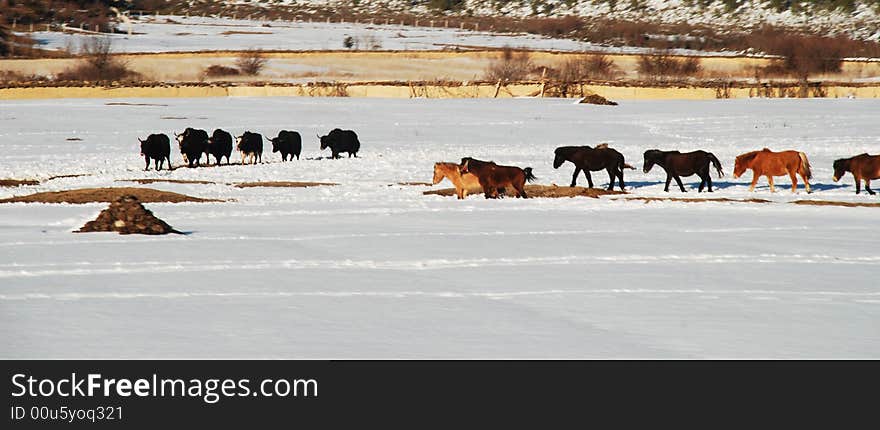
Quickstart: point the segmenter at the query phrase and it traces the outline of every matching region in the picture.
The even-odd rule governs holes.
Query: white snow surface
[[[107,105],[108,99],[0,101],[0,178],[43,178],[42,185],[0,189],[0,197],[83,187],[142,185],[121,180],[140,178],[196,179],[218,182],[211,185],[159,183],[144,186],[230,202],[145,205],[184,234],[155,237],[71,233],[102,211],[106,204],[0,204],[0,357],[5,358],[241,358],[880,358],[880,256],[877,251],[879,209],[799,206],[787,202],[798,199],[878,202],[877,196],[855,195],[851,175],[834,184],[830,165],[835,158],[880,151],[879,101],[851,99],[680,101],[631,101],[615,107],[582,105],[559,99],[435,100],[425,99],[209,98],[124,100],[143,105]],[[631,196],[766,198],[773,204],[652,202],[581,198],[487,200],[475,195],[463,201],[421,193],[436,187],[396,185],[406,181],[430,181],[433,163],[471,156],[534,169],[538,183],[568,185],[573,167],[552,168],[554,147],[598,143],[604,141],[621,151],[638,170],[625,172]],[[274,135],[281,129],[299,130],[305,139],[302,160],[284,163],[267,149],[261,165],[144,172],[136,138],[155,132],[179,132],[187,126]],[[778,192],[771,195],[763,179],[756,193],[746,191],[750,175],[734,180],[730,175],[736,154],[765,147],[806,151],[812,161],[814,194],[790,194],[787,178],[777,178]],[[697,194],[695,177],[685,178],[689,193],[662,192],[662,171],[641,172],[641,153],[648,148],[713,151],[720,159],[727,175],[716,181],[716,193]],[[363,142],[359,158],[332,160],[319,151],[316,135],[335,127],[355,129]],[[271,180],[338,182],[339,187],[237,189],[226,183]],[[608,181],[603,171],[595,173],[597,187]],[[67,173],[87,176],[47,180]]]
[[[378,19],[375,24],[346,22],[265,21],[216,17],[147,15],[133,18],[132,34],[98,34],[71,28],[72,32],[42,31],[27,33],[42,49],[64,49],[74,53],[80,51],[86,40],[98,37],[111,39],[113,52],[121,53],[186,52],[260,49],[265,50],[306,51],[345,50],[343,42],[346,37],[351,37],[356,45],[353,49],[368,50],[423,51],[427,50],[496,48],[509,47],[534,50],[567,52],[580,51],[618,53],[650,53],[652,49],[633,47],[615,47],[561,38],[553,38],[523,33],[516,34],[443,27],[443,18],[435,18],[435,27],[429,27],[430,19],[421,20],[424,26],[399,25],[399,22],[386,25]],[[681,55],[724,56],[746,55],[732,51],[710,52],[681,49],[669,51]],[[128,27],[120,24],[119,31],[127,32]]]

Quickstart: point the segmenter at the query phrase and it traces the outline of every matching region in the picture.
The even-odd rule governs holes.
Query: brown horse
[[[753,177],[749,191],[754,191],[755,187],[760,176],[766,176],[770,186],[771,192],[775,192],[773,177],[787,175],[792,179],[792,192],[796,194],[797,186],[796,174],[800,175],[804,181],[806,192],[811,193],[809,181],[811,177],[811,170],[809,162],[805,153],[791,150],[790,151],[774,152],[764,147],[764,150],[750,152],[740,155],[735,159],[734,178],[738,178],[748,169],[752,169]]]
[[[577,176],[582,170],[587,179],[589,187],[594,187],[590,172],[595,171],[606,170],[609,176],[609,185],[608,190],[613,190],[615,180],[619,178],[620,188],[623,192],[625,186],[623,172],[624,168],[635,169],[630,165],[625,163],[624,156],[619,152],[611,148],[606,144],[600,144],[594,148],[587,146],[567,146],[555,148],[554,168],[558,169],[564,162],[568,161],[575,165],[574,173],[570,187],[576,186]]]
[[[860,194],[861,180],[865,180],[865,189],[869,194],[874,195],[875,193],[870,187],[870,181],[873,179],[880,179],[880,155],[871,155],[865,153],[846,159],[841,159],[835,160],[833,164],[834,170],[834,175],[833,179],[836,183],[844,176],[847,171],[852,173],[855,179],[856,189],[856,194]]]
[[[433,185],[440,183],[445,178],[449,179],[454,185],[458,199],[464,199],[470,193],[477,193],[482,192],[482,188],[477,177],[469,173],[462,174],[458,164],[449,162],[439,162],[434,165]]]
[[[710,171],[710,163],[714,166],[720,178],[723,174],[720,162],[714,154],[701,150],[685,153],[677,151],[663,151],[652,149],[644,152],[644,163],[643,167],[644,173],[648,173],[655,163],[660,166],[666,171],[667,176],[664,191],[668,192],[671,180],[675,179],[682,193],[686,191],[679,176],[690,176],[696,174],[702,179],[699,187],[699,193],[703,190],[704,186],[708,185],[708,192],[713,192]]]
[[[530,167],[524,169],[513,166],[502,166],[498,165],[493,162],[488,162],[466,157],[461,160],[460,170],[462,174],[470,173],[474,175],[478,178],[480,184],[484,191],[485,198],[497,198],[499,195],[498,188],[504,188],[511,187],[517,191],[517,197],[527,198],[524,188],[526,182],[530,182],[536,179]]]

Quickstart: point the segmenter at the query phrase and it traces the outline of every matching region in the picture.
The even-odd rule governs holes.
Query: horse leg
[[[609,169],[606,169],[609,176],[609,183],[608,190],[611,191],[613,190],[616,178],[615,172],[613,172],[612,168],[607,168]]]
[[[757,173],[753,171],[753,177],[749,190],[750,192],[754,192],[759,177]]]
[[[708,173],[707,171],[706,180],[708,187],[708,192],[713,192],[712,188],[712,184],[711,173]]]
[[[581,168],[580,167],[576,167],[576,168],[573,175],[572,180],[570,187],[575,187],[576,185],[576,180],[581,170]]]
[[[806,176],[802,175],[802,179],[803,179],[806,191],[809,194],[811,194],[811,188],[809,183],[809,179]]]
[[[623,171],[621,168],[617,173],[619,177],[619,184],[621,191],[624,191],[625,186],[624,181]]]
[[[876,194],[870,187],[870,179],[865,179],[865,188],[867,192],[871,195],[875,195]]]
[[[795,193],[796,193],[797,187],[797,177],[795,172],[791,171],[789,173],[792,183],[792,192]]]
[[[701,174],[699,175],[701,179],[701,182],[699,186],[698,191],[698,192],[702,193],[703,189],[707,182],[705,177]]]
[[[665,192],[669,192],[669,188],[672,178],[671,174],[667,173],[667,176],[664,190]]]
[[[522,183],[518,182],[512,184],[517,191],[518,193],[518,197],[525,198],[523,199],[528,198],[525,192],[524,187],[525,182],[523,179]]]
[[[861,178],[857,176],[855,177],[856,189],[856,193],[857,195],[860,194],[861,188]]]
[[[767,175],[768,182],[770,187],[771,193],[775,193],[775,187],[773,177],[772,175]]]
[[[681,192],[687,192],[683,186],[683,184],[679,176],[675,174],[674,178],[680,188]]]

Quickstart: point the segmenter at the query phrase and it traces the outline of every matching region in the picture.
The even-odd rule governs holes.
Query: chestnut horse
[[[488,162],[466,157],[461,160],[460,171],[463,175],[469,173],[475,175],[484,191],[485,198],[497,198],[499,194],[498,189],[503,188],[511,187],[517,191],[517,197],[527,198],[524,188],[526,182],[530,182],[536,179],[530,167],[524,169],[513,166],[502,166],[498,165],[493,162]]]
[[[754,191],[755,187],[760,176],[766,176],[770,186],[771,192],[775,192],[773,177],[787,175],[792,179],[792,192],[796,194],[797,186],[796,174],[800,175],[804,181],[806,192],[811,193],[809,181],[811,177],[811,169],[806,153],[790,150],[776,153],[766,148],[762,150],[742,154],[735,158],[734,178],[738,178],[748,169],[753,169],[753,177],[749,191]]]
[[[667,176],[664,191],[668,192],[671,180],[675,179],[682,193],[686,191],[679,176],[690,176],[696,174],[702,179],[699,187],[699,193],[703,190],[704,186],[708,185],[708,192],[713,192],[710,171],[710,163],[714,166],[720,178],[724,175],[720,162],[714,154],[701,150],[685,153],[677,151],[663,151],[652,149],[644,152],[644,163],[643,167],[644,173],[648,173],[655,163],[660,166],[666,171]]]
[[[449,179],[454,185],[458,199],[464,199],[468,193],[477,193],[482,192],[482,188],[477,177],[471,173],[461,174],[458,164],[449,162],[439,162],[434,165],[433,185],[440,183],[445,178]]]
[[[865,180],[865,189],[869,194],[874,195],[875,193],[870,187],[870,181],[873,179],[880,179],[880,155],[871,155],[864,153],[857,156],[845,159],[841,159],[835,160],[833,164],[834,172],[833,180],[837,182],[844,176],[847,171],[852,173],[855,179],[856,189],[856,194],[860,194],[861,180]]]

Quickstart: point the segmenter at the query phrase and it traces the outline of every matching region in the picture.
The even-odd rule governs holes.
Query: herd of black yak
[[[527,198],[523,184],[536,179],[531,169],[499,165],[491,161],[484,161],[466,157],[459,163],[435,163],[434,184],[446,177],[455,185],[458,198],[465,198],[468,189],[479,188],[486,198],[497,198],[504,195],[504,190],[513,189],[517,197]],[[262,162],[263,138],[261,134],[248,131],[234,138],[230,133],[217,128],[210,136],[205,130],[189,128],[175,135],[182,158],[189,167],[199,166],[203,154],[209,163],[212,155],[218,166],[224,157],[229,165],[233,146],[241,153],[241,164]],[[807,192],[811,192],[809,180],[812,176],[810,163],[805,153],[793,150],[777,152],[765,148],[736,156],[733,177],[737,178],[750,169],[754,172],[749,191],[754,191],[759,178],[766,177],[772,192],[775,192],[774,177],[788,175],[791,181],[792,192],[796,192],[800,175]],[[701,180],[698,190],[712,192],[711,167],[722,177],[723,171],[719,159],[710,152],[700,150],[686,153],[653,149],[644,152],[643,172],[648,173],[656,164],[666,171],[665,191],[669,191],[670,184],[674,180],[682,192],[686,192],[680,177],[697,175]],[[567,146],[556,148],[553,167],[558,168],[567,161],[575,166],[571,186],[576,186],[578,176],[582,170],[589,186],[594,187],[590,172],[605,170],[609,177],[608,190],[613,190],[616,182],[624,190],[624,169],[636,169],[626,163],[623,154],[605,144],[594,146]],[[861,182],[865,181],[865,190],[872,195],[876,193],[870,188],[870,180],[880,178],[880,155],[861,154],[853,157],[836,160],[833,165],[835,183],[848,171],[854,175],[857,195],[861,190]],[[324,136],[319,136],[321,151],[330,148],[334,160],[342,153],[356,157],[361,145],[354,131],[335,128]],[[170,169],[171,140],[164,134],[150,134],[146,140],[141,140],[141,155],[145,158],[147,170],[152,159],[157,170],[161,170],[166,160]],[[280,152],[283,161],[299,159],[302,148],[302,138],[297,131],[282,130],[277,137],[267,139],[272,143],[272,152]]]

